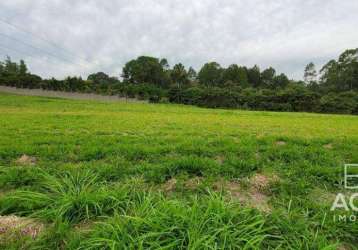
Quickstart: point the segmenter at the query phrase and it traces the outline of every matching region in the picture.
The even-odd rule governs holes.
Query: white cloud
[[[257,0],[223,0],[219,1],[209,0],[188,1],[140,0],[73,1],[69,0],[2,0],[0,4],[0,18],[23,28],[72,52],[71,54],[3,23],[0,23],[1,32],[46,51],[64,59],[56,59],[40,51],[1,36],[0,44],[0,53],[9,54],[16,58],[24,57],[33,72],[45,76],[86,75],[91,72],[102,71],[119,76],[124,62],[143,54],[167,58],[171,64],[182,62],[186,65],[198,68],[205,62],[214,60],[225,66],[234,63],[251,66],[257,64],[262,68],[272,66],[296,79],[301,78],[303,69],[308,62],[313,61],[320,65],[332,58],[336,58],[344,49],[358,47],[358,35],[356,31],[358,24],[358,1],[318,0],[279,0],[275,1]],[[15,49],[19,52],[15,52],[1,46],[1,45]]]

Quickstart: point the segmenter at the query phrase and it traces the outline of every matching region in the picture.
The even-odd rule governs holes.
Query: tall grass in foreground
[[[156,197],[148,196],[139,203],[134,205],[126,214],[117,214],[98,224],[80,244],[80,249],[199,249],[252,249],[259,248],[267,236],[266,231],[269,229],[264,227],[265,220],[263,216],[250,209],[243,209],[230,203],[226,203],[220,196],[212,195],[208,198],[203,200],[195,199],[189,205],[182,201],[176,200],[166,200],[162,197]]]
[[[105,214],[109,214],[120,207],[124,199],[129,193],[129,189],[117,188],[116,192],[112,192],[102,183],[98,181],[96,175],[88,171],[81,173],[71,174],[67,173],[57,177],[46,174],[44,174],[43,180],[38,191],[32,191],[22,190],[11,193],[4,197],[0,201],[0,208],[3,213],[10,213],[14,212],[21,215],[31,215],[51,221],[58,219],[75,223]]]
[[[21,248],[25,246],[29,249],[335,249],[335,245],[326,238],[323,231],[318,229],[307,220],[303,219],[299,211],[277,212],[266,214],[251,208],[246,208],[219,193],[208,192],[199,196],[194,195],[183,198],[168,198],[160,192],[148,192],[141,190],[138,183],[130,182],[114,185],[99,182],[96,175],[88,171],[84,171],[73,174],[68,173],[57,176],[43,175],[43,181],[36,191],[16,191],[0,199],[0,208],[2,213],[12,213],[40,218],[50,222],[44,234],[33,242],[26,242],[20,247],[8,243],[7,248]],[[81,226],[87,223],[91,226],[86,230],[80,230]]]

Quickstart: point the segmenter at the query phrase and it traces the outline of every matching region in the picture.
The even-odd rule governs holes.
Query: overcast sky
[[[325,62],[336,57],[346,49],[358,47],[358,0],[216,0],[70,0],[0,0],[0,56],[10,55],[14,59],[24,58],[32,72],[45,77],[53,76],[58,77],[69,75],[81,75],[85,77],[92,72],[102,71],[118,77],[124,63],[140,55],[146,55],[167,58],[171,66],[179,61],[198,70],[203,63],[210,61],[215,61],[226,67],[230,64],[235,63],[248,66],[259,65],[261,69],[271,66],[295,79],[302,79],[304,66],[312,60],[319,67]]]

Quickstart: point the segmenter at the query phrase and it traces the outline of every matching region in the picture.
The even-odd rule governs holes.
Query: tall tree
[[[249,85],[247,70],[247,68],[245,67],[239,67],[239,72],[238,70],[239,78],[239,82],[242,87],[248,87]]]
[[[338,74],[339,68],[338,64],[336,60],[331,60],[326,64],[324,65],[320,71],[321,77],[320,81],[322,86],[327,89],[336,89],[336,83],[337,83],[339,79],[338,80],[339,75]]]
[[[280,75],[275,76],[274,81],[275,87],[280,88],[285,88],[290,82],[288,78],[285,74],[281,73]]]
[[[305,67],[304,74],[304,80],[307,85],[309,84],[313,84],[317,82],[317,72],[315,68],[315,66],[313,62],[311,62]]]
[[[270,67],[266,69],[261,73],[262,86],[269,88],[272,88],[274,84],[274,80],[276,75],[276,72],[274,68]]]
[[[329,61],[326,65],[324,65],[320,71],[321,75],[321,82],[322,86],[329,91],[331,90],[335,91],[339,91],[358,90],[358,48],[356,49],[351,49],[344,52],[339,56],[338,61],[334,60]]]
[[[19,71],[20,75],[25,75],[27,72],[27,67],[24,61],[25,60],[20,60]]]
[[[238,65],[234,64],[232,64],[227,68],[223,70],[222,75],[222,83],[231,82],[238,85],[240,81],[240,71]]]
[[[94,81],[93,82],[98,84],[105,83],[109,82],[110,77],[108,76],[110,75],[108,75],[103,72],[96,72],[98,73],[91,74],[87,77],[87,81],[88,80]]]
[[[122,76],[124,80],[135,84],[148,83],[156,85],[162,87],[169,87],[170,80],[158,58],[151,57],[145,56],[141,56],[136,59],[132,60],[125,64],[123,71]]]
[[[358,89],[358,48],[356,49],[351,49],[347,50],[341,54],[338,60],[340,71],[340,76],[342,84],[344,84],[344,89],[349,90]]]
[[[222,82],[225,83],[231,82],[232,84],[241,86],[242,87],[247,87],[248,85],[248,81],[247,72],[245,68],[244,67],[240,67],[236,64],[232,64],[227,68],[223,70],[222,75]]]
[[[223,83],[230,81],[231,81],[237,84],[239,83],[239,67],[235,64],[233,64],[228,67],[229,68],[223,69],[222,78]]]
[[[184,65],[180,63],[175,65],[174,66],[171,72],[171,76],[172,80],[178,87],[182,87],[183,85],[187,85],[189,82],[189,78],[188,73],[185,69]]]
[[[193,67],[189,67],[188,72],[188,76],[190,80],[191,81],[195,81],[197,77],[197,73],[194,69]]]
[[[4,69],[5,67],[5,72],[9,74],[17,74],[19,72],[18,65],[16,62],[12,62],[10,57],[8,55],[5,60],[5,65]]]
[[[255,66],[249,69],[248,70],[247,72],[248,76],[248,80],[250,84],[254,87],[259,87],[261,83],[261,78],[260,69],[256,64]]]
[[[221,82],[221,75],[223,70],[222,69],[220,65],[216,62],[211,62],[204,64],[204,65],[200,70],[198,74],[198,79],[200,84],[208,86],[219,86]]]
[[[5,72],[5,68],[4,63],[0,61],[0,76]]]
[[[160,63],[160,64],[163,68],[164,70],[168,70],[170,66],[169,65],[168,60],[166,58],[162,58],[159,63]]]

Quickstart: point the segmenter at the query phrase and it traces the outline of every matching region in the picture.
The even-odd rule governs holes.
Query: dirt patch
[[[349,250],[354,249],[350,247],[343,244],[343,245],[338,246],[337,249],[338,250]]]
[[[327,149],[333,149],[333,145],[331,143],[323,145],[324,148]]]
[[[203,179],[202,177],[196,177],[186,180],[184,184],[185,188],[190,189],[188,190],[193,190],[197,189],[200,185],[202,183]]]
[[[21,156],[16,162],[17,164],[22,165],[29,165],[31,166],[36,165],[37,159],[34,157],[29,156],[25,154]]]
[[[279,180],[278,176],[275,175],[269,176],[264,175],[260,174],[255,174],[255,175],[251,177],[249,182],[251,187],[256,189],[257,190],[264,191],[269,189],[272,184],[278,182]]]
[[[241,201],[239,202],[244,202],[245,200],[245,191],[242,187],[239,181],[220,181],[215,183],[214,184],[214,189],[218,191],[223,191],[229,193],[231,197],[235,199]]]
[[[248,198],[243,202],[246,202],[248,206],[254,207],[255,208],[259,210],[267,213],[271,212],[271,208],[269,204],[269,201],[270,197],[262,193],[255,190],[250,190],[247,196]]]
[[[203,180],[203,178],[201,177],[195,177],[184,181],[178,181],[177,179],[173,178],[169,179],[168,181],[163,184],[162,189],[163,190],[166,192],[174,192],[177,188],[178,184],[188,190],[195,190],[199,187]]]
[[[282,146],[286,145],[286,142],[281,140],[280,141],[276,141],[275,145],[276,144],[278,146]]]
[[[246,205],[257,209],[264,212],[270,212],[271,208],[269,202],[270,197],[266,194],[273,182],[279,181],[279,178],[276,176],[266,176],[261,174],[257,174],[249,179],[248,183],[248,188],[243,187],[244,185],[238,181],[223,181],[223,180],[216,182],[213,186],[214,190],[226,192],[230,195],[232,199],[236,200]]]
[[[222,165],[224,163],[225,159],[225,157],[221,155],[217,155],[219,156],[216,156],[215,160],[218,164]]]
[[[163,190],[167,192],[171,192],[175,190],[176,188],[177,180],[174,178],[172,178],[168,180],[163,186]]]
[[[269,212],[272,210],[271,209],[268,203],[269,201],[269,197],[267,194],[271,186],[275,183],[279,182],[279,177],[275,175],[269,176],[268,176],[261,174],[255,174],[255,175],[251,177],[249,181],[250,185],[248,194],[250,198],[248,202],[250,206],[251,205],[260,210],[265,212]]]
[[[269,179],[267,176],[260,174],[255,174],[250,180],[250,186],[258,190],[262,190],[266,189],[269,185],[270,180]]]
[[[14,216],[0,216],[0,236],[10,236],[14,234],[21,236],[28,236],[34,239],[36,238],[43,229],[44,225],[33,220],[32,219]]]
[[[257,209],[264,212],[270,212],[271,210],[269,203],[270,198],[269,195],[272,184],[279,181],[279,179],[276,175],[269,176],[261,174],[256,174],[250,178],[242,181],[235,180],[229,181],[222,179],[213,183],[212,183],[211,187],[216,191],[221,192],[225,195],[229,195],[226,198],[235,200],[243,204]],[[203,182],[203,177],[195,177],[183,181],[172,178],[168,180],[168,181],[161,185],[161,190],[167,193],[174,192],[177,190],[178,185],[179,185],[187,190],[196,191]]]
[[[247,190],[243,187],[242,186],[239,181],[227,181],[221,180],[219,181],[214,183],[213,188],[217,191],[221,191],[225,193],[230,196],[230,198],[241,203],[246,205],[252,207],[262,210],[269,210],[267,209],[265,208],[266,204],[267,200],[260,197],[260,200],[255,201],[254,199],[258,199],[258,195],[251,192],[251,189]],[[262,209],[264,206],[265,209]]]

